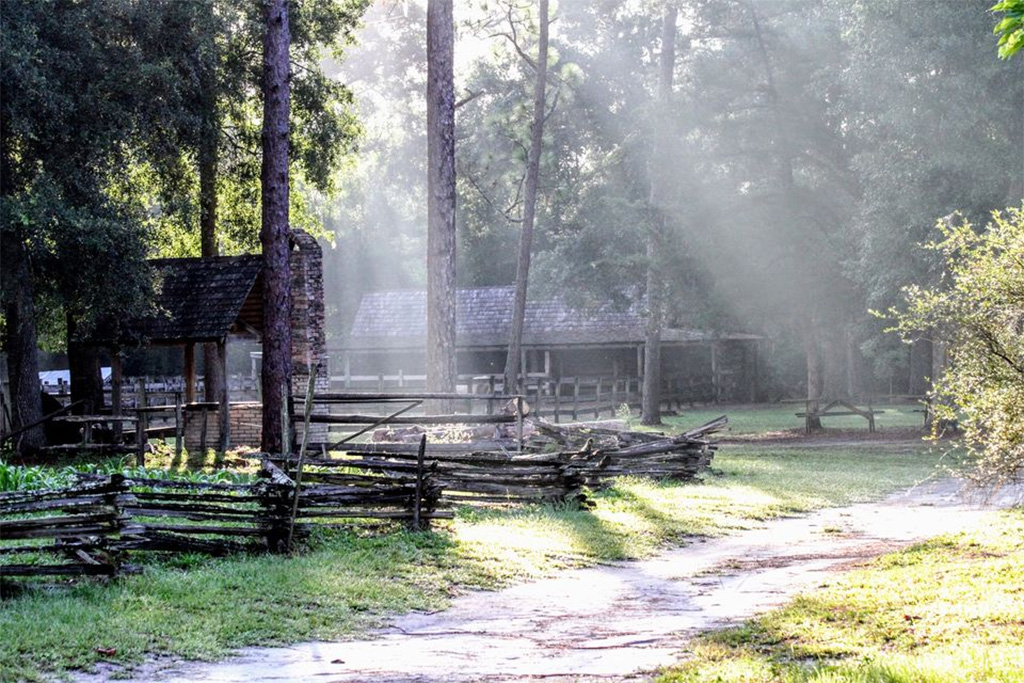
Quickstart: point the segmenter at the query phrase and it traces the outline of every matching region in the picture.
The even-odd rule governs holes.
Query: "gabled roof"
[[[642,303],[635,303],[624,309],[609,303],[586,309],[574,309],[558,297],[544,300],[528,301],[525,315],[523,344],[533,346],[593,344],[607,345],[640,343],[644,340],[646,319]],[[367,292],[362,299],[345,347],[352,349],[399,348],[418,348],[426,342],[426,292],[419,290]],[[508,344],[515,288],[505,286],[463,289],[457,290],[457,342],[460,347],[500,347]],[[672,328],[663,331],[662,340],[672,342],[697,342],[714,338],[705,331]],[[753,335],[724,335],[715,338],[758,338]]]
[[[209,259],[189,258],[150,260],[155,272],[155,315],[138,320],[121,322],[121,338],[137,339],[156,344],[215,341],[228,335],[241,318],[254,329],[262,329],[262,310],[259,304],[260,291],[257,285],[263,261],[259,255],[244,255]]]

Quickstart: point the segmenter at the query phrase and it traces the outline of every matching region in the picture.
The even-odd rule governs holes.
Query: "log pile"
[[[707,437],[723,428],[729,420],[723,416],[677,436],[668,437],[658,434],[574,425],[561,426],[539,421],[535,421],[536,431],[530,442],[530,449],[541,452],[555,450],[570,470],[579,474],[587,486],[594,488],[605,487],[615,477],[634,476],[681,481],[693,479],[709,467],[716,447]]]

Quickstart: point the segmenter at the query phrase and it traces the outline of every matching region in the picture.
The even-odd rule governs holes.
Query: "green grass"
[[[898,453],[883,447],[827,450],[728,446],[715,459],[716,474],[703,485],[661,484],[643,480],[622,480],[615,488],[597,495],[597,508],[592,512],[546,507],[493,511],[463,510],[451,524],[432,533],[397,532],[378,537],[341,534],[324,535],[305,553],[297,557],[255,556],[209,560],[188,557],[173,564],[150,561],[144,574],[106,583],[87,581],[27,591],[0,604],[0,680],[33,680],[109,658],[129,665],[155,653],[202,659],[219,658],[238,646],[348,637],[380,623],[388,614],[443,607],[451,596],[469,588],[494,588],[568,567],[646,556],[690,536],[722,534],[776,516],[875,497],[894,488],[915,483],[933,474],[937,456],[919,448]],[[103,656],[96,648],[112,648],[117,654]]]
[[[803,403],[788,403],[783,404],[767,404],[686,409],[679,410],[679,416],[664,417],[667,431],[684,431],[725,414],[729,416],[729,425],[722,435],[750,435],[762,433],[795,430],[803,433],[804,419],[796,417],[796,413],[804,411]],[[874,405],[876,428],[880,431],[897,428],[923,428],[923,413],[913,411],[921,407],[917,404]],[[868,423],[864,418],[857,416],[842,416],[822,419],[825,432],[840,430],[868,431]]]
[[[660,675],[658,683],[707,683],[721,681],[813,683],[968,683],[984,681],[1024,682],[1024,509],[991,514],[990,523],[969,532],[935,539],[876,560],[867,567],[793,601],[790,605],[738,627],[705,635],[696,641],[689,661]]]

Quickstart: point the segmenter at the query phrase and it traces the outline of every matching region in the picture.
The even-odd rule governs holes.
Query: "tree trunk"
[[[856,334],[855,329],[853,325],[847,325],[844,332],[844,336],[846,359],[845,367],[846,391],[847,395],[851,397],[856,397],[864,394],[861,379],[861,363]]]
[[[645,332],[643,385],[641,407],[641,424],[646,425],[656,425],[661,424],[660,406],[661,402],[661,337],[664,315],[664,307],[660,269],[656,266],[658,243],[657,237],[652,235],[648,237],[647,252],[648,261],[647,276],[647,297],[648,313]]]
[[[822,373],[822,362],[818,331],[814,325],[813,321],[807,320],[803,326],[803,342],[806,360],[807,380],[807,391],[808,409],[813,411],[818,409],[818,401],[821,397],[822,384],[823,380]],[[810,430],[820,430],[822,426],[819,417],[810,417],[806,419]]]
[[[83,401],[73,412],[77,414],[96,415],[103,409],[105,403],[99,350],[96,346],[85,345],[76,340],[76,323],[73,315],[69,313],[66,317],[67,339],[67,350],[70,379],[70,400],[74,402]]]
[[[908,368],[908,394],[915,396],[923,396],[927,394],[931,387],[929,380],[932,370],[932,346],[930,341],[926,339],[917,339],[910,346]]]
[[[260,236],[263,255],[263,311],[264,317],[262,383],[262,450],[272,453],[282,453],[285,443],[285,434],[288,428],[286,397],[290,391],[291,339],[290,310],[288,142],[290,97],[289,82],[289,24],[287,0],[265,0],[266,32],[264,38],[263,75],[264,115],[262,137],[263,156],[261,174],[262,223]]]
[[[456,203],[455,148],[455,104],[453,74],[454,33],[452,0],[428,0],[427,15],[427,115],[428,179],[427,310],[426,385],[428,392],[454,392],[456,379],[456,248],[455,207]],[[432,410],[447,413],[451,409],[447,401],[430,406]]]
[[[217,61],[214,40],[206,46],[210,51],[200,72],[201,106],[202,119],[198,151],[200,188],[199,193],[201,252],[202,258],[208,259],[220,256],[216,233],[217,213],[217,183],[220,127],[217,112]],[[207,402],[224,402],[220,410],[221,436],[219,450],[223,451],[224,445],[229,442],[229,435],[224,432],[227,423],[227,383],[226,370],[221,345],[215,342],[208,342],[203,345],[204,373],[204,397]]]
[[[218,257],[219,251],[216,236],[216,218],[217,204],[216,189],[218,142],[215,131],[204,130],[200,151],[200,223],[202,254],[203,259]],[[220,361],[221,358],[216,341],[203,344],[204,374],[204,392],[206,401],[211,402],[220,400],[220,396],[225,393],[226,373]]]
[[[520,372],[520,359],[522,351],[522,342],[536,208],[537,193],[543,138],[543,127],[545,119],[549,21],[548,16],[548,0],[540,0],[539,15],[539,35],[537,69],[533,101],[534,108],[531,129],[531,138],[526,171],[521,239],[516,273],[515,292],[509,344],[504,371],[504,383],[506,394],[514,386],[516,393],[522,393],[523,387]]]
[[[1,269],[4,300],[5,330],[4,349],[8,355],[7,360],[11,405],[12,431],[42,419],[42,408],[38,372],[37,339],[31,271],[29,257],[20,233],[12,228],[0,230],[2,237],[3,268]],[[29,452],[46,444],[42,425],[25,431],[17,442],[19,452]]]
[[[655,148],[653,152],[650,177],[649,204],[652,218],[647,243],[647,304],[648,314],[645,335],[645,348],[641,423],[645,425],[661,424],[661,336],[665,315],[663,274],[660,267],[660,249],[665,229],[665,217],[663,207],[662,175],[668,172],[666,160],[668,136],[668,120],[675,64],[675,51],[677,8],[670,3],[664,8],[659,67],[658,106],[655,124]]]

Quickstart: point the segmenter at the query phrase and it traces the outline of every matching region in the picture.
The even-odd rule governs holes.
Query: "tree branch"
[[[454,105],[456,110],[463,106],[482,96],[486,94],[486,91],[477,91],[479,92],[468,91],[469,94],[465,97],[458,101]]]

